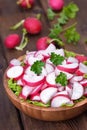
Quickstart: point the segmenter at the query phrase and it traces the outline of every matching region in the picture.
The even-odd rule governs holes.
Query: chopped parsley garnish
[[[62,64],[62,62],[63,62],[65,58],[63,56],[55,54],[53,51],[51,54],[50,60],[53,64],[57,66],[58,65]]]
[[[38,61],[34,62],[34,63],[31,67],[31,71],[32,71],[38,75],[42,72],[42,68],[44,67],[45,63],[41,61]]]
[[[61,72],[60,73],[56,78],[55,80],[57,84],[58,83],[62,85],[62,86],[66,86],[68,83],[67,77],[65,73]]]

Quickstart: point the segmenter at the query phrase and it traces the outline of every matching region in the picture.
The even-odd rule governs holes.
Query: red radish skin
[[[51,107],[58,107],[62,106],[62,105],[70,102],[70,98],[66,95],[62,94],[57,96],[56,96],[52,99],[51,103]]]
[[[64,0],[54,0],[56,1],[52,0],[48,0],[50,1],[48,2],[51,9],[55,11],[59,11],[63,8],[64,4]]]
[[[9,35],[5,38],[4,45],[5,43],[5,45],[8,49],[12,49],[16,47],[16,46],[20,44],[21,39],[19,35],[17,34],[11,34]]]
[[[71,63],[73,64],[60,65],[59,65],[56,67],[60,70],[63,71],[70,73],[75,73],[78,68],[78,63]]]
[[[36,18],[32,17],[27,17],[29,18],[26,18],[23,25],[27,32],[31,34],[36,34],[40,33],[42,29],[42,25],[41,21]]]
[[[33,95],[29,98],[33,101],[41,101],[40,96],[40,94],[35,94],[37,95]]]
[[[73,89],[72,90],[72,94],[71,98],[72,100],[76,100],[82,97],[84,92],[83,86],[79,83],[78,82],[74,82],[72,87]]]
[[[23,8],[31,8],[34,4],[35,1],[33,0],[18,0],[17,4],[21,6]]]
[[[20,98],[27,99],[27,98],[31,93],[33,91],[33,87],[27,86],[27,85],[23,87],[22,91],[19,96]]]
[[[37,50],[44,50],[48,47],[50,38],[46,36],[44,37],[39,38],[37,42],[36,43]]]
[[[18,80],[23,74],[24,70],[22,66],[12,66],[14,67],[10,67],[7,71],[7,77],[13,79]]]
[[[30,86],[33,87],[37,86],[44,82],[45,81],[45,77],[43,76],[30,76],[25,74],[24,76],[23,74],[23,79],[22,79],[25,84]]]
[[[55,94],[57,92],[57,88],[51,87],[49,87],[41,91],[40,96],[42,102],[46,104],[47,103],[51,100],[49,99],[53,99],[52,98]]]
[[[87,61],[87,57],[83,55],[76,55],[76,59],[80,62],[82,62]]]

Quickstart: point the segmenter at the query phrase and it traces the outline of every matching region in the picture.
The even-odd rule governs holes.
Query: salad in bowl
[[[45,50],[33,51],[29,52],[28,50],[25,55],[20,57],[16,60],[15,58],[11,60],[7,69],[4,75],[4,85],[7,93],[9,97],[15,106],[30,116],[38,119],[52,121],[69,119],[79,114],[83,111],[85,110],[85,106],[87,101],[86,96],[87,98],[87,57],[83,55],[77,54],[73,52],[67,51],[62,48],[61,49],[57,49],[54,44],[50,44]],[[63,114],[66,113],[65,115]]]

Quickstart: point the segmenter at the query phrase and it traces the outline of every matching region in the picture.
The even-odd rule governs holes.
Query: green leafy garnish
[[[13,79],[9,79],[8,81],[8,85],[9,87],[15,94],[17,97],[19,95],[22,89],[22,87],[18,85],[17,85],[16,81],[15,83]]]
[[[34,62],[34,63],[31,67],[31,71],[35,72],[38,76],[42,71],[42,67],[44,67],[45,63],[41,61],[38,61]]]
[[[74,101],[74,103],[77,103],[82,101],[87,98],[84,96],[82,96],[82,97]]]
[[[53,20],[56,15],[56,13],[50,8],[48,8],[47,11],[47,16],[49,20]]]
[[[61,72],[60,73],[56,78],[55,80],[57,84],[58,83],[62,85],[62,86],[66,86],[68,83],[67,77],[65,73]]]
[[[63,60],[64,62],[64,57],[60,55],[58,55],[53,52],[51,54],[50,60],[53,64],[57,66],[58,65],[62,64]]]
[[[34,105],[42,107],[49,107],[50,106],[50,102],[49,102],[46,104],[45,104],[41,102],[36,101],[32,101],[28,99],[27,102]]]
[[[62,25],[66,24],[69,19],[71,19],[75,18],[77,13],[79,10],[78,6],[74,3],[72,3],[74,2],[70,3],[66,6],[65,6],[60,14],[60,16],[58,20],[59,24],[63,24]]]
[[[80,34],[76,31],[76,27],[72,27],[67,30],[66,31],[64,35],[66,38],[67,43],[72,43],[76,44],[80,39]]]

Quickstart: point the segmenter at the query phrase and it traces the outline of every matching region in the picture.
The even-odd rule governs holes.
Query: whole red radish
[[[24,8],[31,8],[34,4],[34,0],[18,0],[17,4]]]
[[[49,5],[51,9],[55,11],[59,11],[63,8],[64,4],[64,0],[49,0]]]
[[[50,39],[50,38],[46,36],[44,37],[39,38],[36,44],[37,50],[44,50],[48,47]]]
[[[12,34],[8,35],[5,39],[4,43],[6,47],[10,49],[14,48],[18,45],[20,44],[21,39],[19,35],[17,34]]]
[[[41,29],[42,31],[42,26],[41,21],[34,17],[30,17],[26,18],[23,25],[27,32],[31,34],[36,34],[40,33]]]

